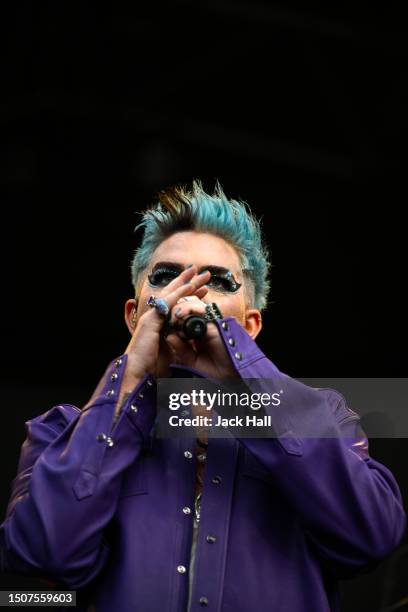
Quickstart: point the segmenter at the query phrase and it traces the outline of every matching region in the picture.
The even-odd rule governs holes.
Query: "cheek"
[[[144,283],[139,294],[138,313],[139,316],[145,312],[150,308],[147,304],[148,298],[152,295],[158,295],[158,292],[153,290],[153,288],[149,287],[150,286],[145,283]]]
[[[234,316],[238,321],[242,322],[244,319],[245,307],[244,300],[242,295],[227,295],[209,291],[206,296],[205,299],[206,302],[216,302],[220,309],[224,317],[229,316]]]

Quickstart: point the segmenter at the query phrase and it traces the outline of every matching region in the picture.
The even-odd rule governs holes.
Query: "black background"
[[[125,350],[129,337],[123,321],[123,302],[132,295],[130,261],[141,235],[133,233],[141,211],[162,187],[199,178],[210,191],[218,178],[229,197],[245,199],[262,220],[273,263],[271,300],[258,343],[280,369],[295,377],[403,377],[407,376],[405,330],[405,156],[407,44],[402,4],[375,9],[335,2],[312,5],[308,2],[214,1],[115,5],[106,9],[93,2],[17,3],[2,18],[6,48],[2,58],[1,155],[3,278],[1,330],[2,423],[2,509],[6,504],[24,432],[24,421],[62,402],[84,405],[109,361]],[[398,551],[375,572],[342,584],[343,612],[374,612],[405,594],[402,573],[407,561],[398,564],[400,579],[390,595],[385,594],[387,574]],[[406,440],[370,440],[370,453],[393,470],[407,500]]]

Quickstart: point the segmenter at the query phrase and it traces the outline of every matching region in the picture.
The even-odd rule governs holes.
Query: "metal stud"
[[[242,358],[242,353],[240,352],[236,352],[235,355],[236,359],[241,360]]]
[[[190,451],[186,450],[185,452],[184,450],[184,456],[189,459],[191,459],[193,455],[192,454]]]
[[[212,543],[216,542],[216,537],[211,535],[207,535],[206,538],[206,540],[208,543]]]
[[[118,376],[117,372],[113,372],[111,376],[111,380],[113,381],[117,379],[118,377]]]
[[[107,445],[107,446],[112,447],[114,444],[114,442],[112,438],[111,437],[107,437],[106,441]]]
[[[177,571],[182,574],[184,574],[186,571],[186,567],[182,565],[178,565],[177,567]]]
[[[191,508],[189,507],[183,507],[183,509],[182,509],[184,514],[189,515],[191,514]]]
[[[228,331],[229,327],[228,323],[224,321],[223,321],[221,325],[224,330]]]
[[[96,437],[97,440],[101,442],[106,440],[107,438],[107,436],[103,433],[99,433]]]
[[[212,482],[215,484],[220,484],[222,479],[221,478],[221,477],[217,475],[212,478]]]
[[[149,378],[146,382],[149,387],[150,387],[154,384],[153,383]]]
[[[138,413],[138,406],[134,404],[132,404],[130,408],[131,408],[132,411],[136,413],[137,411]]]
[[[228,345],[235,346],[235,340],[233,338],[229,338],[228,343],[230,344]]]
[[[120,358],[115,361],[115,366],[118,367],[122,364],[123,360]]]
[[[106,395],[109,396],[113,396],[115,393],[114,389],[111,389],[107,391]]]

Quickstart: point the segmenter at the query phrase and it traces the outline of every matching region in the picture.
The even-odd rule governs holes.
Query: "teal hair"
[[[200,181],[193,181],[190,189],[178,186],[161,191],[158,195],[158,201],[142,213],[142,221],[136,226],[135,231],[140,228],[144,229],[141,245],[135,252],[131,264],[132,283],[136,290],[142,274],[148,266],[154,252],[161,242],[178,231],[193,230],[213,234],[222,238],[234,247],[239,257],[246,288],[250,285],[251,305],[261,311],[266,308],[268,295],[270,288],[269,272],[270,266],[268,250],[263,242],[260,221],[253,216],[245,202],[227,199],[219,183],[217,183],[214,194],[210,195],[204,191]]]

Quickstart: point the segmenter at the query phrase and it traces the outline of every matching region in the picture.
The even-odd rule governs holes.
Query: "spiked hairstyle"
[[[260,221],[253,216],[245,202],[227,199],[219,183],[216,184],[215,193],[211,195],[205,192],[200,181],[193,181],[191,188],[179,186],[168,188],[158,193],[158,201],[141,213],[142,221],[136,226],[135,231],[140,228],[144,229],[141,245],[136,249],[131,264],[132,283],[137,296],[139,283],[155,250],[161,242],[176,232],[190,230],[209,233],[219,236],[234,247],[239,257],[245,284],[248,306],[262,310],[266,308],[270,288],[269,271],[270,267],[269,254],[262,237]]]

